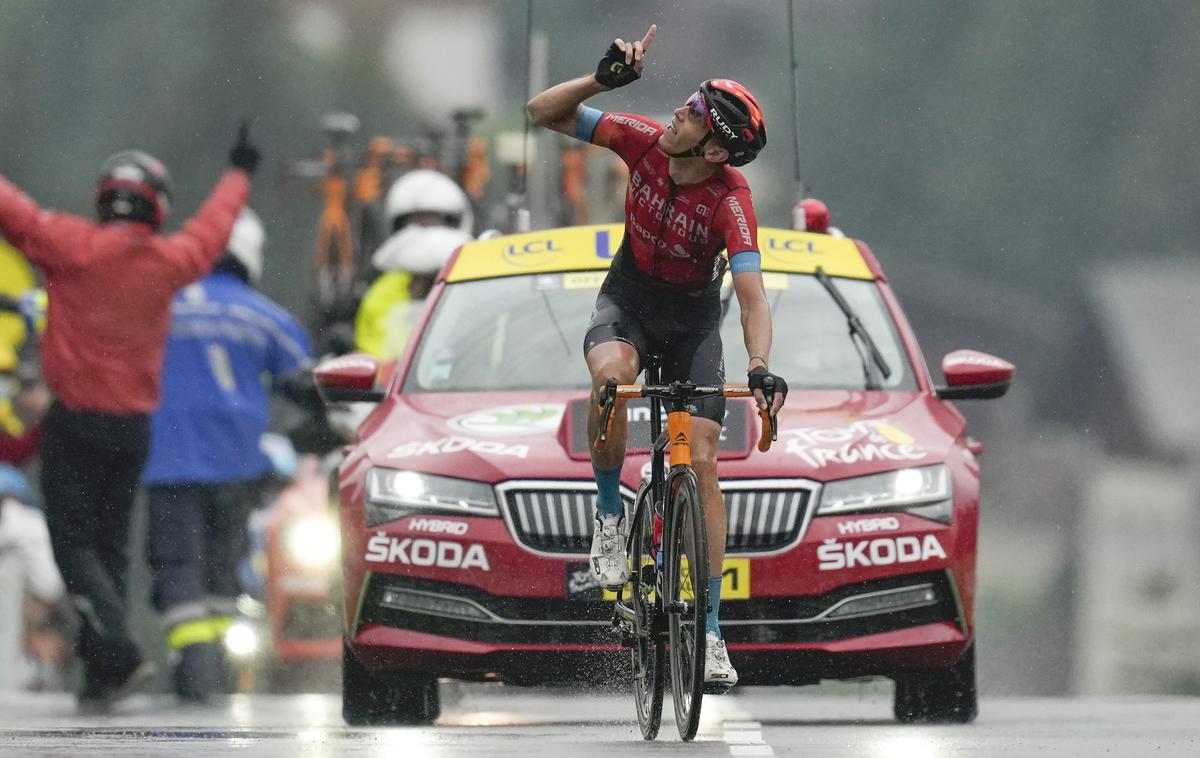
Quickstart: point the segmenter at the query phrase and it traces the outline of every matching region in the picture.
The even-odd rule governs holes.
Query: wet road
[[[443,685],[443,715],[435,726],[376,729],[346,728],[341,721],[338,695],[234,696],[205,709],[180,707],[171,696],[138,696],[102,719],[76,716],[69,695],[0,695],[0,755],[25,757],[95,755],[127,758],[234,754],[294,758],[378,756],[391,758],[523,756],[586,758],[632,755],[745,756],[798,755],[838,758],[845,756],[913,758],[1019,756],[1194,757],[1200,755],[1200,698],[1163,698],[1083,700],[1047,699],[983,699],[979,721],[967,726],[902,726],[892,721],[890,695],[877,689],[857,695],[810,694],[812,689],[746,688],[736,696],[706,698],[701,732],[692,746],[679,744],[666,704],[660,739],[652,744],[640,740],[630,699],[619,694]]]

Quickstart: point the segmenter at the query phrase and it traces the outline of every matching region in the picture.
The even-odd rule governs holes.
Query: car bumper
[[[370,668],[411,672],[468,680],[497,680],[515,684],[590,682],[606,679],[616,683],[628,677],[628,653],[618,645],[487,643],[377,625],[367,625],[352,641],[356,656]],[[946,621],[896,631],[824,643],[729,644],[730,655],[744,685],[808,684],[827,679],[890,675],[907,671],[949,667],[962,656],[970,641],[955,625]]]
[[[458,586],[376,574],[365,594],[363,612],[352,642],[356,655],[371,668],[403,670],[469,680],[492,679],[528,684],[582,678],[592,681],[597,670],[623,676],[629,661],[611,625],[611,604],[499,598]],[[886,676],[905,671],[945,667],[958,659],[969,643],[948,572],[928,572],[842,588],[820,596],[722,604],[722,629],[734,663],[746,684],[805,684],[828,678]],[[932,600],[920,606],[833,618],[813,610],[843,606],[847,598],[873,596],[915,585],[930,588]],[[486,620],[439,615],[431,605],[424,613],[398,608],[395,598],[401,595],[421,599],[444,598],[467,603],[492,615]],[[456,605],[437,607],[454,614]],[[600,668],[584,662],[594,658]]]

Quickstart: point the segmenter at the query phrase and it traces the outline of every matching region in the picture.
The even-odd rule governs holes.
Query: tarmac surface
[[[204,707],[183,707],[170,695],[142,695],[129,699],[108,716],[84,718],[75,712],[74,700],[67,694],[0,694],[0,755],[28,757],[93,755],[122,757],[235,755],[307,758],[376,756],[392,758],[520,756],[586,758],[634,755],[739,756],[799,755],[838,758],[845,756],[917,758],[1017,756],[1200,757],[1200,698],[1060,699],[985,699],[977,722],[960,726],[901,725],[892,720],[890,695],[876,686],[855,694],[825,695],[808,688],[745,688],[733,695],[705,698],[700,735],[690,746],[678,742],[668,693],[659,740],[650,743],[642,741],[629,695],[572,690],[507,688],[497,685],[442,685],[443,715],[432,727],[346,728],[340,717],[340,695],[234,695]]]

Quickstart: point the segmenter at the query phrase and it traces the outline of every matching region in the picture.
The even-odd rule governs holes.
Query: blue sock
[[[721,634],[719,626],[719,610],[722,580],[721,576],[709,577],[709,600],[711,608],[711,612],[707,614],[705,627],[707,632],[714,634],[721,639]]]
[[[593,468],[598,489],[596,505],[597,511],[600,516],[609,516],[623,514],[624,506],[619,489],[621,466],[611,470],[604,470],[597,468],[593,463]]]

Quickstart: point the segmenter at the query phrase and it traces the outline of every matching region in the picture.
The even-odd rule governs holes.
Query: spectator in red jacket
[[[236,218],[249,196],[249,178],[260,160],[244,125],[230,157],[232,165],[198,213],[175,234],[158,234],[171,206],[171,181],[163,164],[143,152],[125,152],[112,157],[103,167],[97,192],[98,222],[43,209],[0,175],[0,231],[41,270],[49,298],[47,328],[40,344],[44,379],[56,398],[44,421],[41,476],[46,515],[55,557],[81,621],[77,651],[84,664],[84,684],[79,701],[81,711],[99,712],[149,680],[154,672],[129,632],[126,616],[127,538],[131,509],[149,447],[149,414],[159,404],[162,367],[174,293],[185,285],[206,275],[223,251]]]

